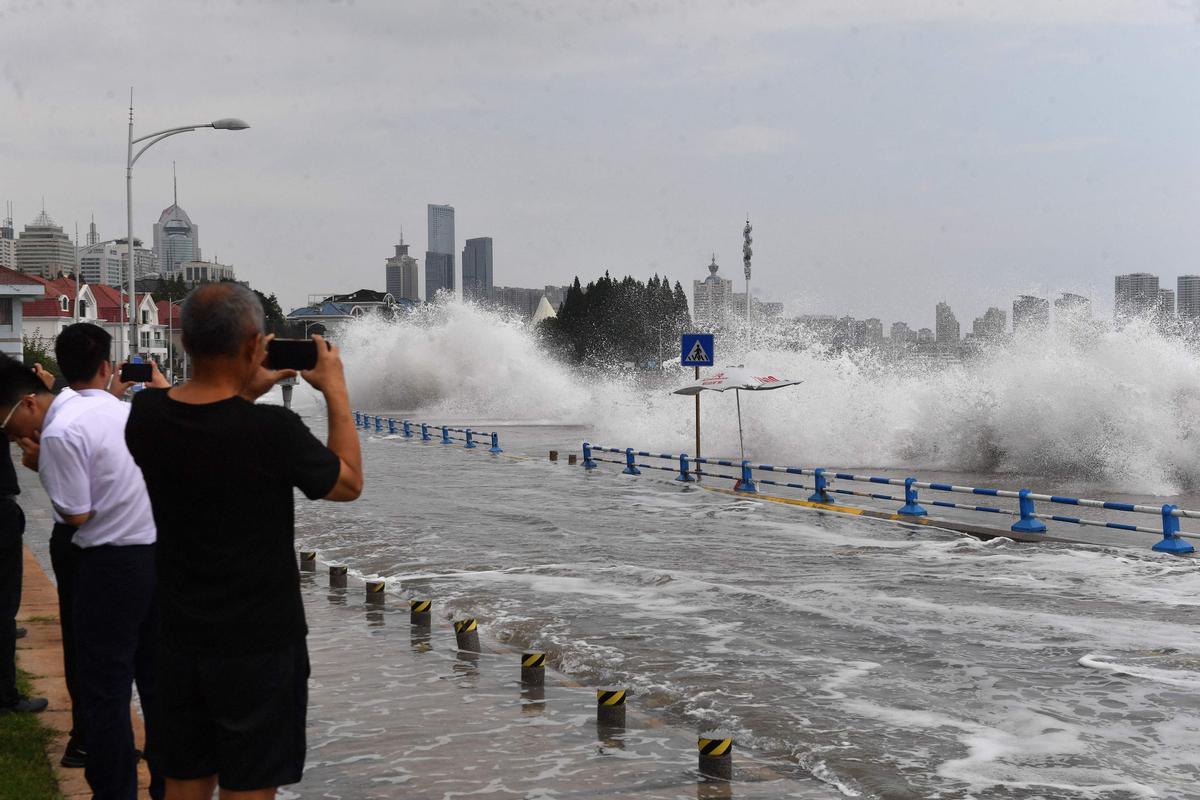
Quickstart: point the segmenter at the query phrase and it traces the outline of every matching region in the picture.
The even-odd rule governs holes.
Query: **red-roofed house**
[[[23,357],[24,309],[25,304],[35,302],[44,295],[45,290],[42,284],[31,276],[7,267],[0,267],[0,352],[18,358]]]
[[[76,321],[75,306],[75,284],[72,279],[61,277],[52,281],[26,275],[44,286],[45,298],[32,302],[26,310],[25,321],[26,333],[52,343],[62,329]],[[125,358],[128,350],[125,344],[129,325],[123,322],[124,316],[122,304],[127,304],[128,295],[106,284],[84,284],[80,287],[78,302],[78,320],[100,325],[114,337],[113,356],[119,360]],[[138,295],[139,331],[143,346],[136,351],[150,355],[160,362],[165,362],[166,353],[165,326],[159,325],[157,308],[151,296],[143,293]]]

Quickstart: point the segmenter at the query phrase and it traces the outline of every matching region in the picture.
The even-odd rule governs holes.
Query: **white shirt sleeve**
[[[61,514],[72,515],[87,514],[93,510],[87,457],[81,443],[61,436],[42,439],[39,457],[39,477],[53,505]]]

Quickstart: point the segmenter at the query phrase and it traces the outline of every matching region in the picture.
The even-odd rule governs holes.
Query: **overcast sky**
[[[196,131],[159,144],[138,162],[134,183],[135,234],[150,239],[152,223],[171,200],[171,160],[178,162],[181,204],[200,227],[202,249],[291,308],[311,293],[383,287],[384,263],[403,228],[414,254],[423,259],[427,202],[455,205],[458,248],[471,236],[494,236],[496,284],[538,286],[601,273],[666,274],[691,288],[715,250],[723,273],[741,283],[740,236],[747,211],[755,224],[755,294],[788,302],[791,313],[844,313],[932,325],[935,302],[948,299],[965,327],[991,303],[1007,309],[1018,292],[1080,291],[1110,308],[1114,273],[1156,271],[1171,288],[1177,275],[1200,270],[1200,27],[1196,2],[1089,0],[915,0],[502,2],[395,0],[344,2],[197,2],[0,0],[0,201],[13,200],[18,230],[44,206],[70,232],[94,213],[103,239],[124,234],[125,128],[129,87],[135,86],[136,132],[236,115],[253,125],[245,132]]]

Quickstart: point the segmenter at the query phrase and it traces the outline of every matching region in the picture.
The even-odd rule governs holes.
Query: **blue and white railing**
[[[669,454],[591,444],[584,442],[582,466],[588,470],[597,469],[598,462],[622,465],[624,474],[639,475],[644,468],[675,473],[677,482],[693,482],[701,475],[735,480],[734,491],[757,494],[759,484],[811,491],[808,503],[831,504],[834,494],[902,503],[896,514],[907,517],[927,517],[928,513],[919,497],[919,490],[951,494],[966,494],[1016,500],[1016,509],[940,500],[924,500],[927,505],[966,511],[1019,517],[1009,530],[1027,534],[1045,533],[1047,521],[1154,534],[1163,538],[1152,547],[1156,551],[1177,554],[1191,553],[1196,548],[1184,539],[1200,539],[1200,534],[1180,531],[1180,518],[1200,519],[1200,511],[1185,510],[1171,504],[1151,505],[1086,499],[1039,493],[1027,489],[1011,490],[973,487],[920,480],[914,477],[901,478],[870,476],[831,471],[821,468],[804,468],[751,463],[747,460],[692,458],[685,453]],[[1155,527],[1057,514],[1041,514],[1036,511],[1035,503],[1044,503],[1101,509],[1114,512],[1153,515],[1160,518],[1160,525]],[[903,496],[832,487],[831,480],[903,487]],[[812,485],[754,476],[755,471],[813,477]],[[725,467],[739,470],[736,475],[707,471],[706,466]],[[638,459],[653,459],[675,462],[670,466],[646,463]],[[604,458],[596,453],[620,454],[620,459]]]
[[[496,454],[503,452],[499,444],[499,434],[495,432],[486,432],[407,420],[401,420],[353,411],[356,427],[390,435],[398,435],[404,438],[419,438],[423,441],[432,441],[436,440],[445,445],[452,445],[456,442],[464,443],[465,450],[486,447],[488,452]],[[464,436],[453,436],[456,432]]]

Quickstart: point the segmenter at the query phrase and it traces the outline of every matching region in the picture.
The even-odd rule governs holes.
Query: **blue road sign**
[[[684,333],[681,338],[681,366],[714,366],[714,335],[710,333]]]

